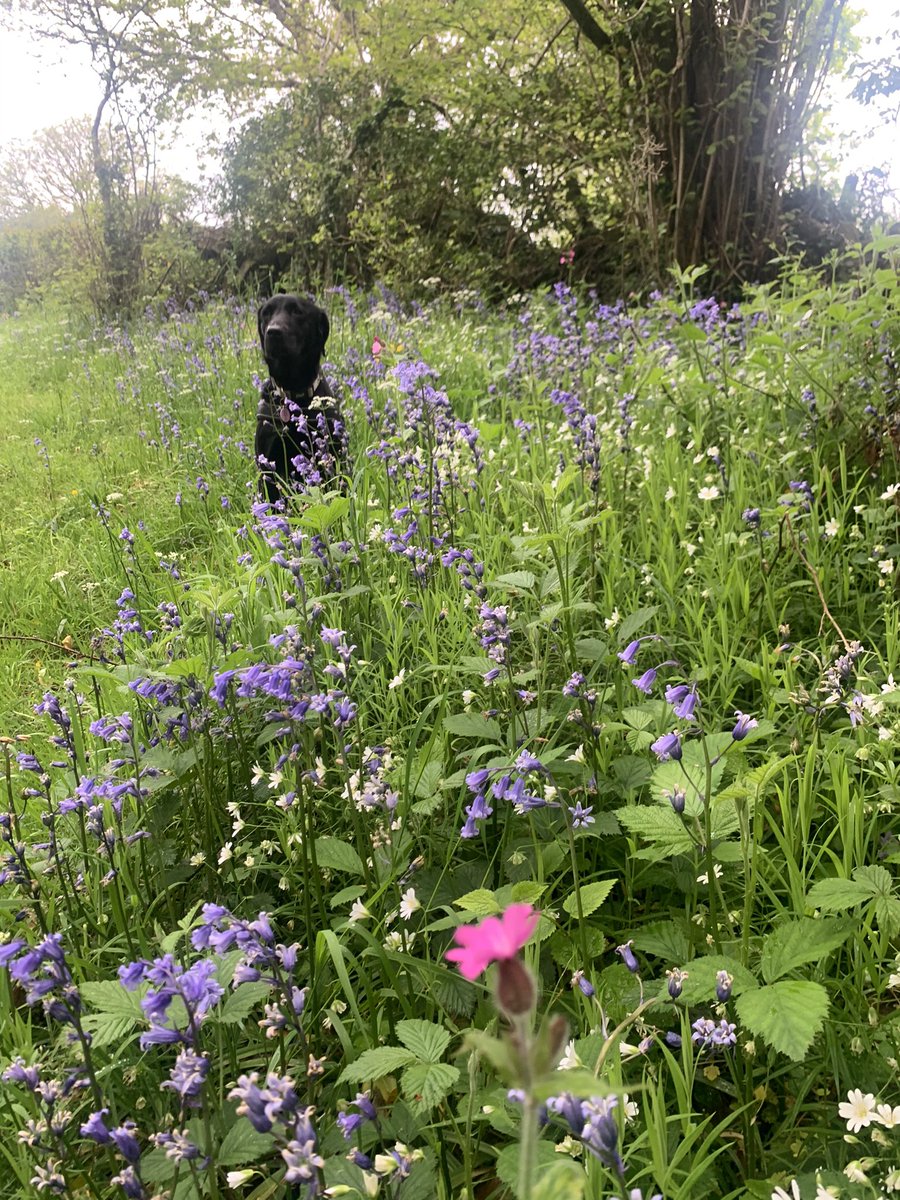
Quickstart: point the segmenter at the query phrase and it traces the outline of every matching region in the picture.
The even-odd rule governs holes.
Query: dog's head
[[[292,294],[278,294],[265,301],[258,310],[258,330],[263,354],[271,376],[278,385],[290,392],[300,392],[310,387],[317,377],[330,328],[328,315],[311,301]]]

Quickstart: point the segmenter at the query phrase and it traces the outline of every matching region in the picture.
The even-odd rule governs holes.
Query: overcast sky
[[[40,129],[60,123],[70,117],[93,114],[99,97],[99,84],[91,69],[88,51],[45,42],[35,44],[20,36],[0,32],[0,147],[10,141],[27,139]],[[832,87],[835,99],[830,121],[842,138],[841,157],[843,171],[861,171],[871,167],[885,167],[891,172],[893,189],[900,194],[900,133],[896,103],[890,118],[878,117],[876,108],[860,106],[846,98],[851,85],[838,82]],[[224,132],[221,119],[216,130],[213,116],[197,116],[184,125],[172,146],[160,148],[160,161],[164,169],[199,183],[203,165],[201,151],[209,132]],[[874,58],[898,52],[898,43],[890,44],[885,35],[900,24],[900,0],[863,0],[854,7],[867,13],[856,29],[870,43],[863,55]],[[880,47],[871,41],[881,39]]]

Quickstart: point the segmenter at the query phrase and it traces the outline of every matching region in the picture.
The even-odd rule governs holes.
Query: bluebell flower
[[[682,756],[682,749],[680,737],[677,732],[671,732],[663,735],[651,744],[650,748],[661,762],[672,760],[680,760]]]
[[[573,988],[577,986],[582,993],[589,998],[595,994],[595,988],[585,975],[583,969],[578,969],[573,974],[570,983]]]
[[[624,963],[629,971],[636,974],[640,971],[640,965],[632,949],[633,941],[629,940],[628,942],[616,948],[616,952],[621,956]]]
[[[674,968],[666,971],[667,981],[667,989],[670,996],[673,1000],[678,998],[682,992],[684,980],[688,977],[688,973],[678,968]]]
[[[736,723],[732,731],[732,736],[735,741],[739,741],[744,739],[752,729],[757,728],[759,723],[757,719],[751,717],[737,709],[734,714],[736,719]]]
[[[651,695],[658,673],[655,668],[649,668],[639,677],[632,679],[632,685],[647,695]]]
[[[629,643],[626,647],[624,651],[618,652],[617,657],[624,663],[629,666],[633,665],[640,649],[642,639],[636,639]]]
[[[721,970],[717,973],[716,980],[716,997],[720,1003],[726,1003],[730,998],[734,979],[726,970]]]

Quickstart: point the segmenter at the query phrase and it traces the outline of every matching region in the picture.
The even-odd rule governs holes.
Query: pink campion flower
[[[491,916],[476,925],[460,926],[454,935],[457,946],[446,953],[446,958],[457,965],[462,975],[471,982],[492,963],[511,960],[530,939],[538,923],[540,914],[528,904],[512,904],[499,916]]]
[[[373,357],[377,357],[382,353],[383,345],[377,337],[373,339],[371,351]]]

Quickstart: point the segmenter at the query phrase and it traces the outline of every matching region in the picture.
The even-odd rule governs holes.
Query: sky
[[[71,117],[93,114],[99,97],[99,84],[91,69],[86,49],[31,42],[24,36],[0,31],[0,150],[12,140],[26,140],[45,127],[59,124]],[[834,145],[841,164],[841,175],[877,167],[889,170],[891,187],[900,197],[900,126],[896,102],[889,117],[879,116],[876,107],[859,105],[848,98],[852,82],[834,81],[830,122],[841,140]],[[204,155],[204,146],[210,134],[222,135],[226,130],[222,117],[198,114],[183,124],[176,135],[159,148],[158,161],[163,171],[197,182],[214,170],[214,162]],[[865,14],[856,29],[864,41],[863,57],[882,57],[891,51],[886,32],[900,26],[900,0],[861,0],[853,7]],[[896,54],[899,43],[892,43]]]

